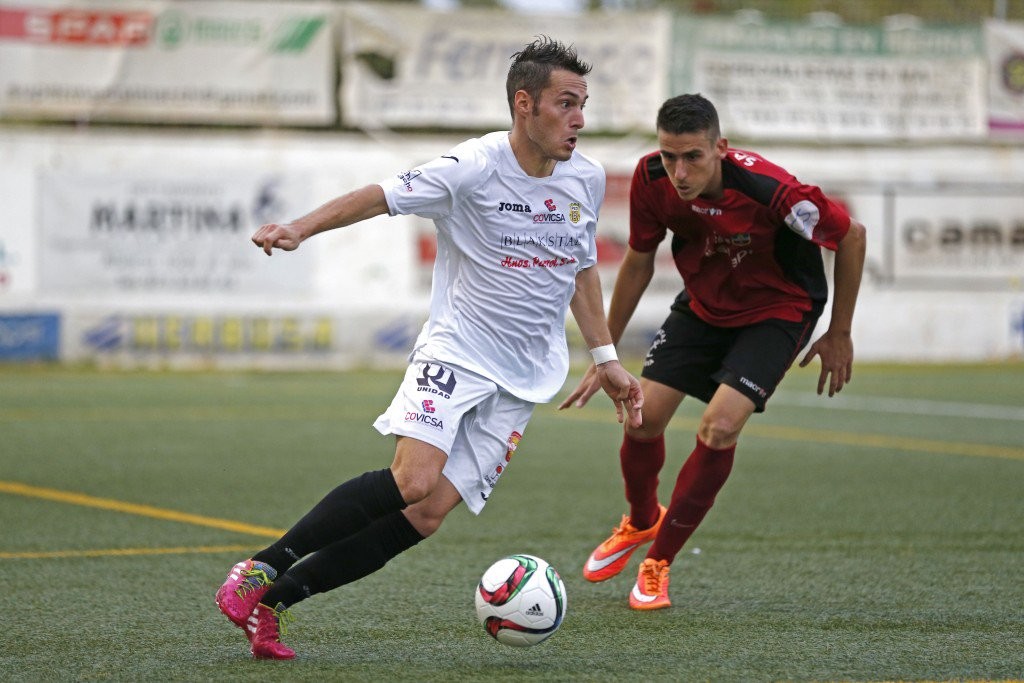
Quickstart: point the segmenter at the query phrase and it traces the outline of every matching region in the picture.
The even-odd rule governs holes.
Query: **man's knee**
[[[431,536],[439,529],[443,522],[446,515],[427,509],[423,506],[419,505],[414,505],[405,510],[404,513],[412,526],[425,538]]]
[[[419,502],[408,507],[404,512],[409,522],[425,539],[437,531],[450,511],[462,502],[460,494],[447,478],[441,477],[431,494]]]
[[[707,409],[702,417],[698,430],[698,436],[704,444],[713,449],[721,449],[728,448],[736,444],[746,420],[737,419],[727,415],[717,414]]]
[[[752,400],[730,386],[721,384],[702,415],[698,430],[698,436],[704,444],[713,449],[724,449],[735,445],[745,424],[756,408]]]
[[[413,439],[405,438],[399,440],[391,470],[403,499],[410,506],[427,498],[436,488],[447,457],[445,453],[436,447]]]
[[[433,491],[436,486],[440,473],[429,468],[405,466],[393,466],[392,471],[395,477],[396,483],[403,498],[407,505],[412,505],[426,499]]]

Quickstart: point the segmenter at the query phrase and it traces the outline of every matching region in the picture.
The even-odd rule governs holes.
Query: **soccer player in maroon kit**
[[[851,378],[853,354],[851,327],[865,256],[865,229],[817,187],[801,183],[791,174],[754,153],[732,148],[721,134],[715,106],[699,94],[673,96],[662,105],[657,118],[659,150],[640,159],[631,183],[629,245],[616,279],[607,320],[614,342],[618,342],[653,274],[657,246],[671,231],[673,259],[686,287],[675,300],[644,361],[641,384],[645,399],[643,425],[626,427],[619,455],[630,512],[585,562],[584,577],[591,581],[605,581],[622,571],[634,550],[653,540],[628,599],[633,610],[668,608],[669,565],[705,516],[731,472],[739,434],[752,413],[761,411],[799,352],[807,344],[829,296],[820,247],[835,251],[830,327],[810,347],[800,363],[803,367],[817,355],[822,362],[817,391],[833,397]],[[696,446],[680,470],[667,507],[657,501],[658,476],[665,460],[664,430],[686,394],[707,403],[696,434]],[[592,365],[579,385],[559,407],[582,406],[599,388]]]

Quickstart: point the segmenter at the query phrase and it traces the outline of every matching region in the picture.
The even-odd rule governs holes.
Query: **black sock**
[[[399,510],[377,520],[356,534],[321,549],[293,567],[276,581],[264,596],[262,603],[274,605],[281,603],[287,607],[316,594],[325,592],[367,576],[383,567],[389,560],[417,544],[424,538]]]
[[[375,520],[390,513],[403,510],[406,506],[390,468],[369,472],[343,483],[330,492],[286,533],[283,537],[267,548],[253,556],[254,560],[264,562],[274,568],[280,575],[285,573],[293,564],[306,555],[339,541],[359,531]]]

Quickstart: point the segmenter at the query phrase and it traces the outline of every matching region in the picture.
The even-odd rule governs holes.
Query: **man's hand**
[[[610,361],[599,365],[591,365],[577,388],[559,405],[559,409],[563,409],[575,403],[576,407],[582,407],[599,388],[603,388],[615,405],[617,419],[620,424],[628,417],[630,427],[637,428],[642,425],[642,408],[644,400],[639,381],[624,369],[619,361]]]
[[[272,254],[272,248],[277,248],[287,251],[295,250],[303,240],[301,233],[292,223],[285,224],[267,224],[260,227],[251,238],[254,244],[262,249],[268,256]]]
[[[574,404],[578,408],[582,408],[597,391],[602,387],[597,375],[597,365],[591,364],[588,368],[579,384],[557,408],[560,410],[567,408]]]
[[[850,382],[852,375],[853,347],[852,340],[848,333],[839,333],[829,330],[813,343],[799,365],[804,368],[817,354],[821,360],[821,370],[818,381],[817,394],[822,394],[827,379],[829,384],[828,396],[832,397],[842,389],[844,385]]]

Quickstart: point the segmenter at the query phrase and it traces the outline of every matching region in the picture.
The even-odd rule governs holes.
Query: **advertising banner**
[[[961,187],[940,191],[901,189],[894,195],[894,275],[897,282],[908,284],[934,282],[945,287],[995,285],[1019,289],[1024,278],[1024,202],[1021,198],[1024,189],[1018,186],[1001,192],[993,188],[973,188]]]
[[[511,122],[504,85],[512,55],[540,34],[557,35],[558,39],[575,45],[581,58],[594,66],[588,79],[587,128],[591,130],[652,130],[658,107],[666,97],[669,23],[668,15],[649,13],[618,13],[611,22],[606,15],[534,15],[484,10],[433,11],[406,4],[373,4],[351,3],[343,6],[340,49],[342,57],[341,117],[345,124],[365,128],[409,127],[507,129]]]
[[[208,315],[189,313],[149,313],[145,314],[114,314],[95,320],[89,320],[81,331],[79,343],[96,354],[126,351],[138,354],[149,353],[209,354],[270,353],[293,354],[330,352],[334,344],[334,323],[328,316],[298,315],[248,315],[238,314]]]
[[[68,313],[63,322],[63,360],[74,362],[94,362],[103,367],[155,367],[188,368],[192,367],[296,369],[303,368],[340,368],[362,365],[402,367],[426,316],[425,311],[391,310],[340,311],[306,306],[289,306],[287,310],[265,311],[226,308],[206,313],[186,308],[157,308],[129,311],[116,307],[98,306]]]
[[[16,275],[17,270],[21,261],[20,255],[7,245],[7,239],[1,230],[0,233],[0,295],[5,293],[14,288],[16,282],[20,280]]]
[[[32,292],[35,286],[36,248],[36,234],[34,229],[34,208],[32,200],[34,190],[32,172],[25,172],[24,146],[14,143],[0,129],[0,201],[3,207],[3,217],[0,221],[0,307],[4,304],[8,296],[23,295]]]
[[[700,92],[717,105],[726,136],[787,140],[838,141],[875,141],[983,138],[987,132],[985,64],[980,27],[919,28],[888,30],[878,27],[840,27],[768,22],[744,23],[731,19],[678,17],[674,25],[672,87],[674,93]]]
[[[27,361],[58,359],[60,352],[60,318],[58,314],[46,313],[44,314],[0,314],[0,362],[8,360]]]
[[[989,21],[985,25],[985,35],[988,53],[989,69],[989,125],[993,131],[1013,131],[1024,135],[1024,23]]]
[[[0,117],[186,123],[273,124],[313,125],[332,124],[337,117],[333,91],[335,79],[330,7],[314,3],[181,2],[138,0],[128,3],[73,0],[0,0]]]
[[[69,171],[47,171],[40,176],[40,291],[65,294],[158,293],[175,295],[311,293],[313,268],[310,254],[301,251],[284,258],[269,259],[248,240],[259,224],[292,218],[308,205],[304,192],[310,181],[301,174],[290,174],[287,178],[242,171],[199,174],[125,170],[95,175]]]

